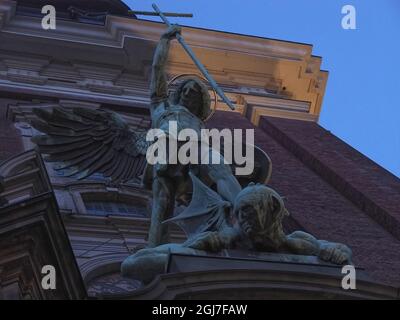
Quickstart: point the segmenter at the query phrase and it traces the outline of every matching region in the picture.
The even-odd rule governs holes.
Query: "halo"
[[[204,77],[197,74],[193,74],[187,73],[189,74],[180,74],[175,76],[170,80],[167,82],[168,87],[180,78],[187,77],[196,77],[206,83],[209,83],[209,81],[205,78]],[[209,115],[206,119],[203,120],[203,122],[207,122],[214,114],[216,110],[217,106],[217,94],[214,88],[211,87],[213,92],[214,98],[214,106],[212,109],[210,103],[210,109],[211,111]]]

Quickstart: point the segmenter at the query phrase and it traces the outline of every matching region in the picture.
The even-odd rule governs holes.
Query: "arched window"
[[[84,201],[87,213],[102,216],[111,215],[109,214],[118,215],[122,215],[137,216],[146,217],[147,212],[146,208],[140,205],[137,205],[124,202],[104,201],[99,201],[93,200],[95,201]]]
[[[86,211],[86,214],[90,214],[100,216],[116,215],[136,217],[148,217],[148,210],[146,201],[144,199],[129,197],[129,196],[111,193],[89,193],[82,196]]]

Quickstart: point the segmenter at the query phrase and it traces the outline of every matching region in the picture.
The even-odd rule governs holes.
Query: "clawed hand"
[[[222,245],[221,244],[221,240],[219,237],[217,232],[205,232],[200,234],[194,238],[187,241],[182,245],[193,249],[210,251],[215,252],[219,251]]]
[[[348,248],[347,246],[340,244],[326,244],[321,247],[320,251],[319,256],[322,260],[330,262],[337,264],[351,263],[351,252]]]

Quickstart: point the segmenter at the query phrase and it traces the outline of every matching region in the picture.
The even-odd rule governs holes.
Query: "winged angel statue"
[[[242,244],[247,250],[272,250],[314,255],[335,263],[350,262],[351,250],[344,245],[322,242],[307,234],[300,232],[287,236],[283,232],[279,222],[287,212],[280,197],[271,189],[261,184],[241,188],[249,182],[264,183],[270,175],[271,163],[267,155],[259,149],[255,148],[255,158],[257,173],[238,179],[232,172],[232,167],[224,162],[221,154],[219,163],[193,165],[163,163],[148,164],[145,157],[148,146],[145,131],[132,131],[120,115],[110,111],[76,108],[71,111],[59,107],[50,112],[40,109],[34,109],[39,119],[33,120],[32,125],[44,134],[32,138],[42,153],[49,155],[47,161],[64,162],[58,169],[72,168],[71,174],[81,180],[97,172],[117,183],[141,177],[144,185],[152,189],[153,197],[151,220],[147,248],[128,258],[122,265],[122,274],[148,281],[157,273],[157,268],[165,262],[165,254],[174,248],[179,251],[192,252],[200,250],[216,252]],[[171,40],[182,31],[174,24],[161,37],[154,55],[150,88],[151,96],[150,108],[152,127],[163,131],[168,139],[175,139],[169,128],[170,121],[176,121],[178,132],[188,128],[200,132],[211,112],[209,90],[197,77],[191,77],[181,82],[173,93],[169,95],[165,68]],[[188,240],[182,245],[169,244],[168,222],[177,222],[188,234]],[[187,207],[179,216],[173,217],[176,202],[183,202]]]
[[[82,108],[75,108],[71,111],[57,106],[51,112],[38,108],[33,110],[39,118],[32,121],[33,127],[46,134],[35,136],[33,140],[43,154],[48,154],[47,161],[55,161],[64,163],[54,169],[59,170],[68,169],[72,171],[67,175],[74,175],[79,179],[83,179],[95,173],[100,173],[117,183],[141,177],[144,186],[152,189],[153,197],[151,223],[147,246],[152,247],[169,242],[168,225],[161,222],[172,217],[176,201],[187,204],[190,199],[192,184],[188,174],[189,170],[194,173],[204,182],[213,187],[226,199],[233,202],[236,196],[241,191],[241,186],[232,172],[231,166],[223,163],[222,156],[219,164],[202,165],[158,164],[151,165],[147,163],[145,155],[149,144],[146,140],[146,131],[132,131],[121,116],[108,110],[93,110]],[[189,77],[180,83],[173,94],[169,95],[165,69],[171,41],[181,31],[178,26],[174,25],[162,35],[154,56],[150,86],[151,100],[150,106],[152,127],[162,130],[168,138],[173,139],[169,127],[170,121],[176,121],[179,132],[187,128],[193,129],[201,135],[200,131],[205,128],[204,121],[211,113],[209,91],[198,77]],[[269,177],[271,165],[269,158],[257,147],[255,153],[255,162],[259,162],[257,175],[258,180],[263,182]],[[241,182],[246,181],[246,177],[241,177]]]

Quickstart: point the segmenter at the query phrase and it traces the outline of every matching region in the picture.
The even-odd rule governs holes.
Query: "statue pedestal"
[[[356,267],[356,290],[346,290],[342,288],[342,279],[347,274],[342,274],[342,267],[321,261],[317,257],[283,254],[242,252],[238,251],[225,251],[220,255],[208,255],[202,256],[177,254],[171,253],[166,268],[166,272],[155,279],[152,283],[136,291],[129,299],[197,299],[216,300],[277,299],[398,299],[397,289],[373,282],[362,269]]]
[[[198,256],[178,254],[170,254],[169,260],[166,269],[167,273],[205,272],[209,271],[244,270],[252,271],[261,270],[292,272],[303,273],[307,275],[314,274],[318,274],[340,278],[340,282],[346,274],[342,274],[342,267],[331,263],[325,262],[314,256],[272,253],[247,252],[232,250],[224,250],[221,254],[217,255],[209,254],[211,255]],[[358,280],[371,280],[367,275],[364,270],[360,268],[356,268],[356,275]]]

